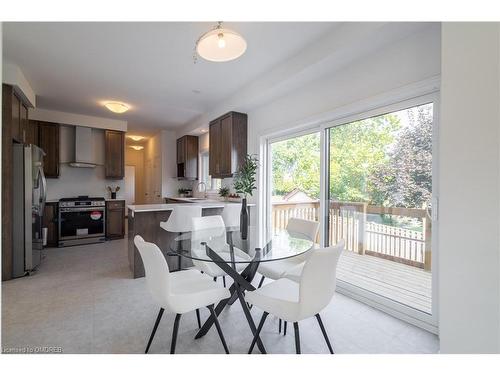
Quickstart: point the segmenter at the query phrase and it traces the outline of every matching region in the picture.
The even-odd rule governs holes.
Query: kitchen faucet
[[[200,186],[201,185],[205,186],[204,187],[203,194],[204,192],[204,198],[208,197],[207,196],[206,190],[207,188],[206,183],[202,181],[200,181],[197,185],[196,190],[197,188],[197,191],[201,193]]]

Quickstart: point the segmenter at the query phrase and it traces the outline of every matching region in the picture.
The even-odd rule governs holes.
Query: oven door
[[[81,238],[98,237],[103,237],[105,234],[105,212],[104,207],[74,207],[70,208],[59,208],[59,236],[61,240],[77,239]]]

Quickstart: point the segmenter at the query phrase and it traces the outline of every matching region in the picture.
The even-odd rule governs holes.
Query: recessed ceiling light
[[[199,90],[195,89],[191,91],[195,94],[199,94],[202,92]]]
[[[123,103],[119,102],[106,102],[104,105],[107,109],[115,113],[123,113],[129,110],[129,106]]]
[[[205,133],[209,130],[205,129],[202,129],[201,132],[203,133]]]
[[[140,141],[144,139],[145,138],[144,136],[132,135],[131,135],[126,136],[130,139],[132,139],[134,141]]]
[[[130,146],[128,146],[138,151],[144,149],[144,146],[134,145]]]
[[[247,45],[246,41],[240,34],[235,31],[228,29],[222,27],[222,22],[218,22],[217,26],[212,30],[202,35],[196,43],[196,53],[203,58],[209,61],[218,62],[224,62],[233,60],[241,56],[246,51]]]

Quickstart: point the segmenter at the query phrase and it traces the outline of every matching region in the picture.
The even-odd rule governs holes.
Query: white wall
[[[177,196],[177,190],[179,186],[178,182],[176,178],[177,172],[176,136],[174,131],[166,131],[161,131],[162,169],[162,197]]]
[[[498,353],[500,349],[500,306],[500,251],[499,244],[500,222],[499,211],[500,173],[499,105],[500,101],[499,88],[500,83],[499,54],[500,41],[498,24],[444,23],[442,29],[442,92],[439,156],[440,166],[439,271],[440,340],[442,353]]]
[[[75,168],[68,165],[74,157],[74,135],[75,131],[73,126],[61,125],[60,130],[60,178],[47,178],[47,200],[57,200],[64,197],[72,197],[80,195],[85,195],[101,197],[109,197],[109,193],[106,189],[107,186],[120,186],[121,191],[118,192],[117,197],[122,197],[124,193],[124,180],[111,180],[105,179],[104,162],[104,146],[105,148],[104,130],[98,129],[92,129],[92,138],[94,161],[99,165],[94,168]]]

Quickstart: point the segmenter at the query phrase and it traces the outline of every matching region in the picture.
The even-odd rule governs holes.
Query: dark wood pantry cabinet
[[[105,177],[112,179],[124,179],[125,163],[125,136],[123,131],[105,130]]]
[[[232,177],[237,171],[244,159],[247,153],[247,114],[236,112],[230,112],[210,122],[209,129],[209,174],[214,178],[225,178]]]
[[[177,177],[180,179],[194,180],[198,179],[198,155],[199,145],[197,136],[187,135],[177,139]]]

